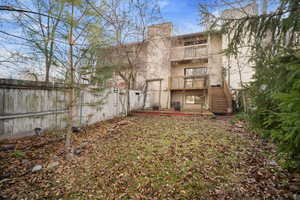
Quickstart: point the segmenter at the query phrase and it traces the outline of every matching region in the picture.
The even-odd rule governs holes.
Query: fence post
[[[83,115],[82,117],[82,111],[84,102],[84,98],[83,91],[80,91],[80,118],[79,116],[80,120],[80,127],[82,123],[82,119]]]

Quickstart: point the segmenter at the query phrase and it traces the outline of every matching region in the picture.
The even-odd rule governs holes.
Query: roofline
[[[192,37],[195,36],[204,35],[202,36],[209,34],[217,34],[221,31],[201,31],[203,32],[198,32],[185,34],[172,36],[170,37],[175,39],[176,38]]]
[[[209,34],[217,34],[221,32],[219,31],[202,31],[204,32],[199,32],[184,34],[180,35],[170,36],[171,39],[180,39],[186,37],[191,37],[201,35],[203,36]],[[142,44],[146,44],[150,42],[146,39],[147,40],[136,42],[124,43],[123,45],[126,46],[133,46]],[[112,47],[117,47],[122,45],[117,45],[115,46]]]
[[[191,37],[200,35],[204,35],[206,33],[204,32],[194,32],[196,33],[191,33],[179,35],[171,36],[173,38],[178,38],[187,37]]]

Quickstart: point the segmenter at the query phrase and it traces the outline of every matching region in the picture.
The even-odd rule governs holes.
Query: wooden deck
[[[132,112],[132,114],[150,115],[154,115],[169,116],[208,116],[213,115],[213,113],[207,110],[188,110],[176,111],[173,109],[156,110],[148,109],[145,109],[141,110],[137,110]]]

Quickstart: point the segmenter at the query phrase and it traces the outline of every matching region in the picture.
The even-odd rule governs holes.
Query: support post
[[[159,95],[159,106],[161,109],[161,96],[162,84],[162,80],[160,80],[160,84]]]

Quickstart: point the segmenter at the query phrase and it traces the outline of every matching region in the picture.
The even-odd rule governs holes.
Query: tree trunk
[[[147,96],[148,84],[147,80],[146,83],[145,88],[143,93],[144,93],[143,105],[143,109],[145,109],[146,102]]]
[[[73,120],[74,96],[74,88],[71,87],[68,91],[68,99],[69,97],[68,105],[69,103],[68,110],[68,124],[66,138],[65,147],[66,155],[66,159],[69,160],[73,157],[72,140],[72,134]]]
[[[131,110],[130,105],[130,90],[127,86],[126,92],[127,100],[127,108],[126,115],[128,116],[129,115]]]
[[[49,64],[46,62],[46,71],[45,78],[45,82],[49,82],[49,78],[50,68]]]
[[[71,20],[69,36],[69,51],[68,56],[69,54],[70,75],[70,88],[68,91],[68,98],[69,96],[68,103],[68,125],[66,139],[65,147],[66,151],[66,159],[70,160],[73,156],[72,146],[72,134],[73,120],[74,122],[73,115],[74,103],[75,99],[74,79],[74,72],[73,53],[73,27],[74,9],[74,5],[72,2],[72,7]]]
[[[238,56],[237,58],[237,63],[239,75],[240,82],[241,88],[245,89],[242,78],[242,73],[240,64],[238,59],[240,58]],[[242,97],[243,109],[246,114],[247,111],[247,104],[246,100],[245,93],[243,90],[241,93]]]
[[[242,95],[243,105],[243,109],[246,114],[248,110],[247,108],[247,104],[246,100],[245,91],[242,91]]]

